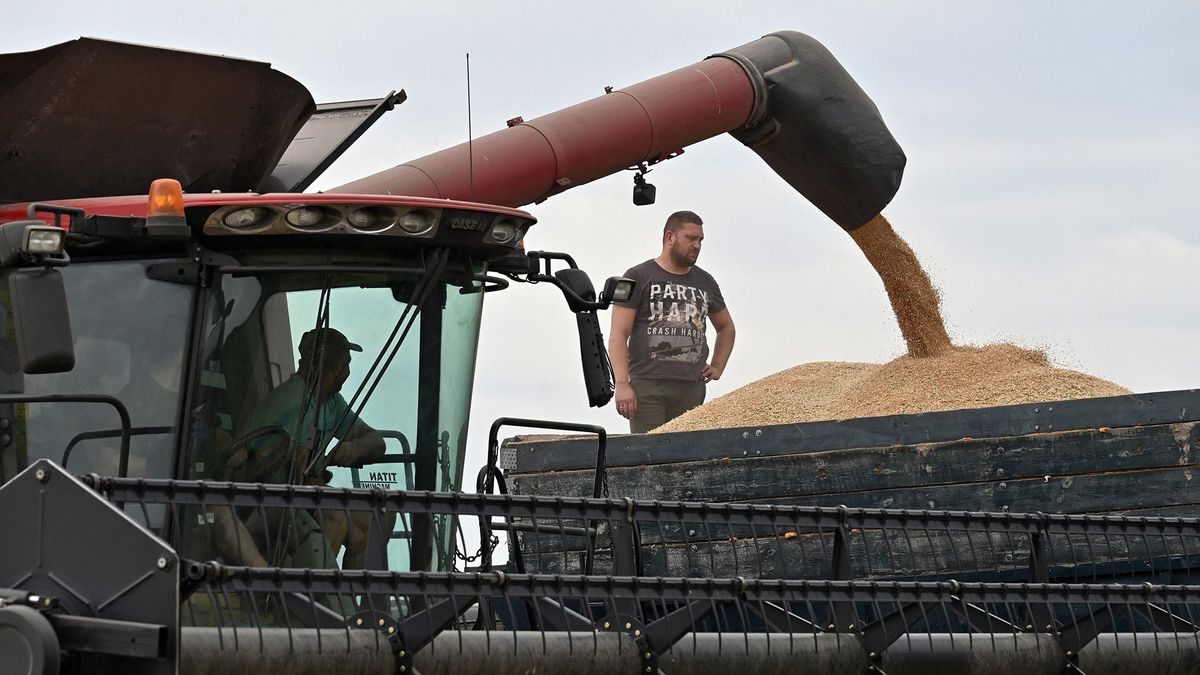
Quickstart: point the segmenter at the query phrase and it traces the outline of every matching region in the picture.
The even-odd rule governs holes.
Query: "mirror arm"
[[[527,253],[530,263],[528,272],[526,276],[527,280],[533,282],[547,282],[559,288],[566,300],[571,311],[576,314],[592,311],[605,310],[610,307],[611,302],[601,298],[596,301],[590,301],[581,297],[573,290],[552,274],[551,265],[551,260],[560,260],[564,262],[572,269],[579,269],[575,260],[568,254],[564,253],[541,251],[533,251]],[[541,268],[544,262],[544,270]]]
[[[47,269],[55,267],[64,267],[69,265],[71,261],[69,254],[64,250],[55,256],[45,255],[29,255],[32,262],[42,265]]]

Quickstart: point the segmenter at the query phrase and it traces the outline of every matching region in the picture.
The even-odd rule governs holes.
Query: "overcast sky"
[[[602,94],[604,85],[627,86],[784,28],[808,33],[827,45],[875,102],[909,158],[903,184],[885,214],[910,243],[941,290],[951,335],[959,343],[1011,342],[1045,349],[1057,364],[1105,377],[1141,393],[1200,386],[1200,315],[1192,294],[1200,284],[1200,233],[1192,207],[1200,180],[1200,7],[1192,2],[783,2],[523,3],[401,2],[9,2],[5,5],[5,51],[25,51],[86,35],[264,60],[305,84],[319,102],[366,98],[404,87],[410,100],[386,116],[314,188],[333,186],[463,141],[468,133],[463,55],[471,53],[475,134],[497,131],[512,116],[532,118]],[[662,222],[671,211],[691,208],[706,220],[706,242],[699,262],[719,280],[738,328],[738,343],[724,378],[710,387],[710,398],[797,363],[822,360],[884,362],[905,351],[879,280],[850,239],[731,137],[723,136],[690,147],[682,157],[656,166],[657,205],[632,207],[630,174],[613,176],[528,208],[540,221],[526,239],[529,248],[570,251],[597,282],[657,253]],[[477,374],[471,471],[479,464],[486,427],[500,414],[591,422],[617,432],[628,429],[612,408],[588,410],[581,380],[574,320],[553,288],[519,286],[488,297]]]

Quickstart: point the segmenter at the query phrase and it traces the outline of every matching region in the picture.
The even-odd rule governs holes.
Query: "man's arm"
[[[337,466],[350,466],[358,464],[365,460],[385,455],[386,448],[385,441],[379,432],[360,420],[355,420],[348,433],[346,439],[342,440],[330,455],[329,464]]]
[[[728,309],[727,308],[709,316],[717,334],[710,364],[705,366],[702,372],[706,382],[720,379],[734,346],[736,330]]]
[[[636,308],[618,305],[613,305],[609,345],[609,354],[616,382],[615,400],[618,413],[628,419],[632,419],[637,410],[637,401],[630,384],[629,373],[629,352],[628,345],[636,315]]]

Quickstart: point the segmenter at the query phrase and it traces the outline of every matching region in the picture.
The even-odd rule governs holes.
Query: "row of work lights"
[[[410,235],[419,236],[432,231],[434,222],[434,214],[424,209],[405,210],[402,214],[390,206],[368,205],[334,205],[324,204],[287,206],[265,205],[247,206],[224,211],[220,216],[220,223],[230,229],[246,232],[266,230],[283,223],[290,229],[303,232],[327,232],[343,229],[350,229],[362,232],[377,233],[397,228]]]
[[[229,234],[348,233],[389,234],[414,237],[434,237],[439,225],[440,209],[381,204],[324,204],[276,204],[232,205],[220,208],[209,216],[204,226],[205,232],[211,234]],[[512,217],[501,215],[485,226],[487,239],[497,244],[506,244],[520,239],[527,225]]]

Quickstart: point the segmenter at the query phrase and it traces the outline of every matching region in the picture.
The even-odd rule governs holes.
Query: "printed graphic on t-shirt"
[[[709,313],[723,312],[725,305],[719,286],[709,274],[698,267],[693,267],[685,275],[666,272],[652,258],[629,269],[625,275],[637,283],[637,296],[624,306],[635,308],[636,312],[629,343],[629,370],[631,379],[663,379],[696,382],[702,379],[702,370],[710,352],[705,335]]]
[[[707,291],[688,285],[671,283],[652,283],[649,288],[649,309],[646,333],[650,361],[675,361],[689,363],[696,363],[704,358],[709,299]]]

